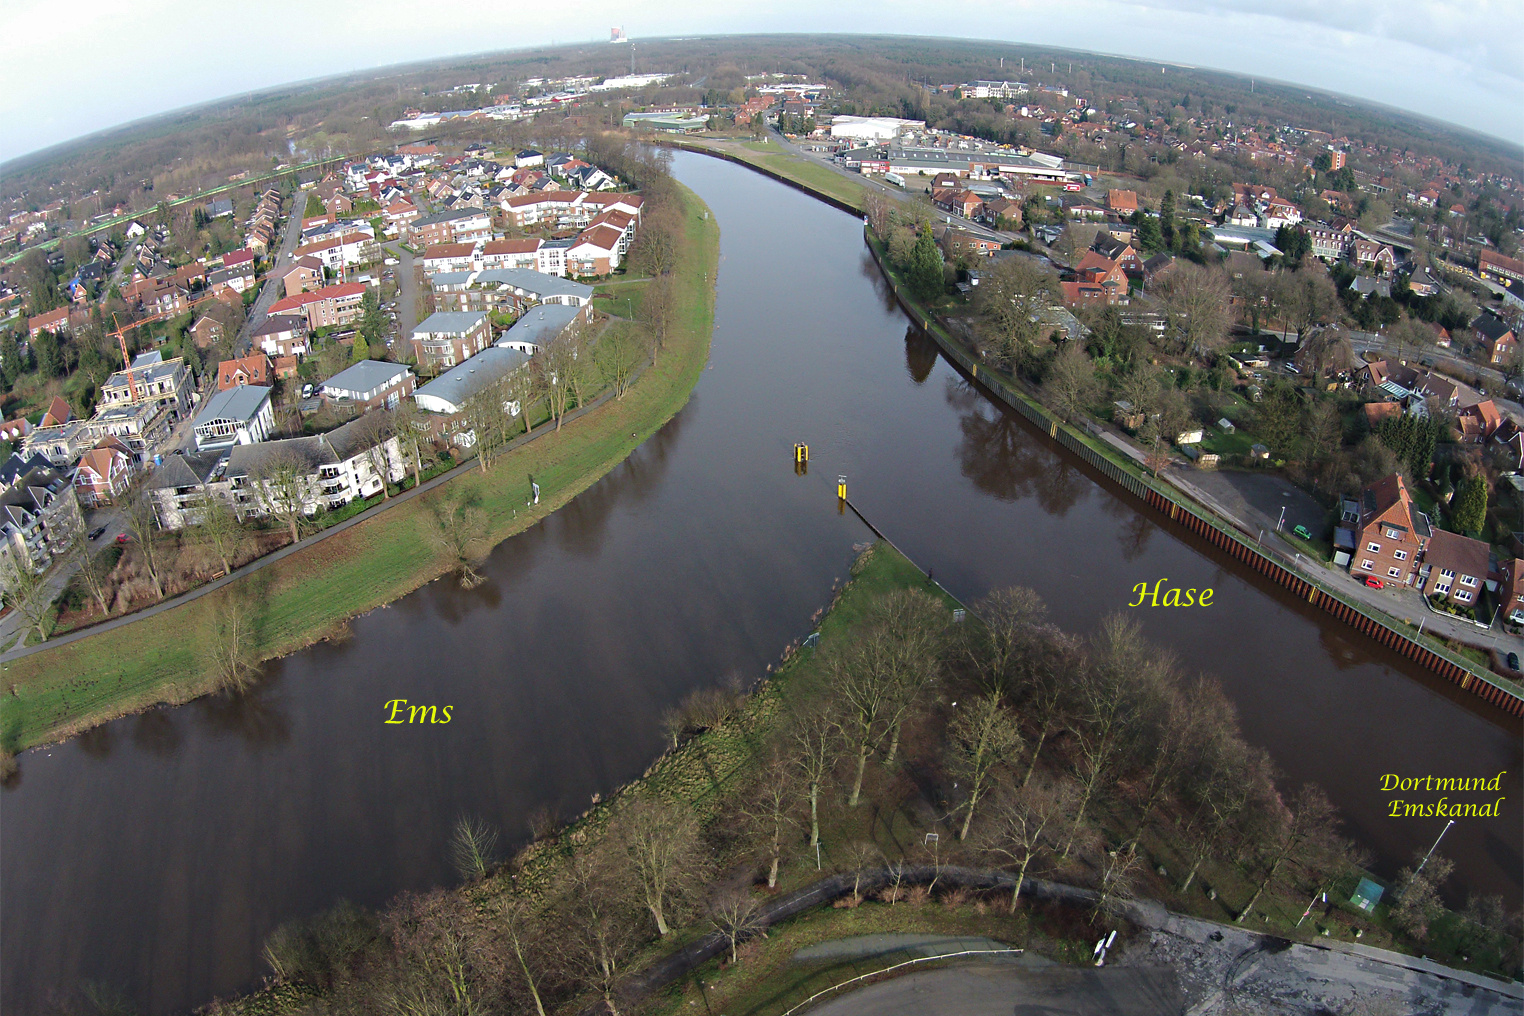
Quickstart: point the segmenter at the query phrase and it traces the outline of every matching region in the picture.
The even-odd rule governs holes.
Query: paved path
[[[1168,969],[1051,966],[1035,968],[1008,962],[972,961],[941,969],[915,972],[867,986],[818,1004],[807,1010],[816,1016],[1180,1016],[1183,1004],[1175,972]]]

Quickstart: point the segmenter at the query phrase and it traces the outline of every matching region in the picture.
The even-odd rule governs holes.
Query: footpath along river
[[[451,823],[462,813],[481,815],[521,842],[529,813],[546,804],[567,814],[640,773],[661,748],[660,713],[690,690],[737,672],[750,680],[801,634],[868,533],[856,518],[836,513],[835,475],[849,474],[853,500],[913,558],[966,601],[1012,583],[1036,587],[1062,626],[1087,633],[1142,581],[1216,590],[1210,608],[1137,610],[1148,636],[1175,652],[1187,668],[1216,674],[1240,708],[1247,737],[1270,750],[1290,783],[1320,782],[1388,876],[1435,838],[1442,821],[1387,819],[1382,773],[1504,776],[1502,817],[1461,821],[1444,840],[1458,888],[1499,893],[1517,910],[1522,889],[1519,727],[1149,517],[963,381],[890,303],[854,218],[740,166],[679,153],[675,170],[713,209],[723,233],[712,363],[683,412],[611,474],[539,527],[497,548],[473,592],[443,580],[354,622],[350,640],[318,646],[273,664],[259,689],[245,700],[208,699],[115,722],[65,744],[23,755],[20,780],[0,794],[0,996],[8,1013],[32,1013],[87,981],[119,989],[145,1013],[177,1012],[258,983],[261,941],[277,924],[348,900],[367,905],[452,880],[444,852]],[[453,706],[448,726],[383,726],[384,701]],[[810,475],[794,475],[791,445],[811,444]]]

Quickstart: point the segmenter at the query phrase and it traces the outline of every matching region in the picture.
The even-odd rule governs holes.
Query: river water
[[[377,906],[396,893],[450,881],[444,845],[458,815],[482,815],[518,842],[531,812],[546,804],[567,815],[640,773],[661,748],[660,713],[690,690],[737,673],[750,680],[802,633],[868,533],[857,519],[836,513],[835,475],[848,474],[855,504],[953,593],[970,600],[1002,585],[1029,584],[1048,598],[1056,622],[1082,633],[1130,600],[1134,583],[1157,580],[1216,591],[1209,609],[1139,609],[1146,632],[1193,669],[1218,675],[1241,710],[1246,736],[1269,749],[1291,782],[1323,784],[1387,875],[1434,839],[1442,822],[1386,819],[1380,774],[1505,775],[1503,817],[1462,821],[1444,840],[1460,887],[1500,893],[1517,909],[1522,891],[1519,727],[1149,516],[968,385],[894,307],[864,248],[857,220],[737,165],[680,153],[675,172],[711,206],[723,233],[712,360],[686,409],[619,468],[537,528],[498,547],[472,592],[442,580],[354,622],[351,640],[315,647],[274,664],[258,691],[240,702],[214,698],[115,722],[60,746],[24,755],[20,780],[0,795],[0,993],[6,1013],[30,1013],[88,980],[121,991],[147,1013],[177,1012],[257,983],[261,940],[278,924],[346,900]],[[453,706],[448,726],[382,726],[384,701]],[[794,475],[791,445],[811,444],[811,474]]]

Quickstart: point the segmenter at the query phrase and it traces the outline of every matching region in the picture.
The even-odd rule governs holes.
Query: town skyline
[[[566,45],[605,43],[609,27],[620,25],[633,40],[775,34],[781,23],[792,32],[854,35],[866,12],[850,6],[826,12],[782,3],[734,16],[687,4],[657,8],[596,3],[584,12],[585,38],[567,40],[565,20],[545,12],[473,12],[473,33],[445,30],[459,21],[443,16],[403,34],[392,32],[387,0],[356,25],[343,8],[300,11],[301,22],[329,42],[322,67],[303,49],[228,54],[215,45],[198,45],[185,0],[161,0],[146,17],[120,14],[103,5],[63,34],[37,3],[6,12],[4,38],[30,44],[0,43],[0,86],[17,98],[17,114],[0,127],[0,148],[7,162],[117,127],[268,90],[412,64]],[[1519,78],[1521,32],[1499,32],[1481,9],[1455,12],[1431,0],[1409,0],[1397,5],[1358,4],[1369,16],[1347,8],[1334,12],[1286,0],[1273,12],[1172,0],[1143,4],[1145,18],[1125,17],[1141,5],[1114,0],[1084,0],[1061,17],[1023,1],[985,12],[980,37],[1017,46],[1041,46],[1219,71],[1339,94],[1453,124],[1516,143],[1523,137],[1524,79]],[[894,35],[949,38],[929,13],[875,9],[876,23],[894,25]],[[66,81],[47,72],[54,42],[89,56]],[[128,54],[175,39],[175,59],[128,65]],[[1372,60],[1383,66],[1414,65],[1418,73],[1373,76],[1365,72]],[[112,85],[130,72],[134,87],[125,90]],[[272,12],[271,24],[290,23]]]

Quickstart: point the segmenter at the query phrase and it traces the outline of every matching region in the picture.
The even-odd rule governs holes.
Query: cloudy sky
[[[432,57],[598,39],[617,23],[633,37],[750,32],[870,32],[921,35],[961,34],[1185,63],[1290,81],[1383,102],[1524,143],[1524,2],[1513,0],[968,0],[950,7],[917,0],[837,0],[755,0],[733,5],[704,0],[582,0],[577,4],[433,0],[425,4],[401,0],[242,0],[239,4],[201,0],[78,0],[63,7],[54,0],[0,0],[0,162],[103,128],[200,102],[282,83]]]

